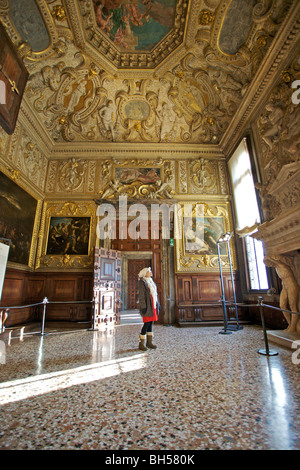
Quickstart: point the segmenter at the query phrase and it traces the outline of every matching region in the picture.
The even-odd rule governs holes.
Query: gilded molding
[[[193,247],[186,248],[187,227],[183,225],[184,218],[190,219],[186,209],[182,202],[178,201],[179,207],[175,217],[175,269],[176,273],[203,272],[214,272],[219,271],[219,262],[216,245],[216,241],[223,232],[233,231],[233,225],[229,203],[214,204],[210,201],[204,203],[203,200],[193,201],[189,201],[191,209],[191,214],[192,218],[199,218],[207,221],[216,219],[217,223],[213,223],[214,228],[213,235],[207,235],[210,239],[210,246],[205,242],[206,236],[204,233],[206,229],[206,224],[204,221],[203,230],[200,235],[196,233],[196,240],[199,236],[197,244],[198,248],[194,251]],[[230,271],[230,266],[227,251],[221,254],[221,262],[223,271]],[[231,239],[230,246],[232,254],[232,259],[233,269],[236,269],[236,257],[235,246]],[[224,222],[222,227],[218,225],[221,219]],[[203,247],[199,249],[200,245]]]
[[[61,269],[82,271],[80,270],[91,270],[93,265],[93,249],[95,245],[96,229],[96,204],[91,202],[73,201],[64,202],[62,201],[45,201],[41,220],[41,224],[39,234],[39,241],[35,268],[45,270],[54,270]],[[84,255],[63,253],[59,255],[55,254],[47,254],[47,248],[49,233],[51,217],[57,217],[66,218],[73,217],[88,217],[90,221],[88,237],[88,254]]]

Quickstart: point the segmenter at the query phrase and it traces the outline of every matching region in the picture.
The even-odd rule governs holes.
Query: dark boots
[[[151,349],[155,349],[158,347],[152,343],[153,333],[151,332],[149,333],[147,333],[147,338],[146,347]]]
[[[150,349],[155,349],[158,347],[152,343],[152,340],[153,334],[148,332],[146,336],[140,334],[139,339],[139,349],[143,351],[145,351],[149,348]],[[146,345],[145,346],[145,341],[147,335],[147,337]]]
[[[139,349],[143,351],[146,351],[147,349],[146,345],[145,347],[145,342],[146,336],[140,334],[139,339]]]

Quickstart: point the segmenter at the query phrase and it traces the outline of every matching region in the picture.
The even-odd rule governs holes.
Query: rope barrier
[[[258,352],[260,354],[270,356],[278,355],[278,352],[269,349],[268,340],[266,330],[264,315],[264,307],[287,313],[293,314],[300,315],[300,312],[296,312],[266,304],[263,301],[263,297],[258,297],[258,304],[249,304],[233,302],[222,299],[219,300],[218,303],[204,304],[186,304],[190,306],[203,307],[220,307],[220,303],[223,303],[223,305],[230,305],[236,307],[258,307],[260,311],[261,321],[263,329],[264,340],[265,344],[265,349],[259,349]],[[43,305],[43,311],[41,327],[41,337],[49,333],[45,333],[46,308],[48,304],[94,304],[99,303],[94,300],[82,301],[49,301],[47,297],[45,297],[42,302],[21,306],[0,306],[0,312],[9,310],[14,309],[26,308],[38,306]],[[227,323],[227,317],[226,320],[225,327],[221,334],[227,333],[231,335],[231,331],[226,331],[227,328],[230,328]],[[3,324],[0,330],[0,334],[4,329]],[[236,331],[242,328],[242,327],[237,326]],[[168,318],[168,325],[169,323],[169,316]],[[22,338],[23,336],[23,330],[22,332]],[[34,334],[39,334],[37,333],[31,333]]]
[[[94,300],[82,301],[49,301],[47,297],[45,297],[42,302],[21,306],[3,306],[5,307],[0,306],[0,314],[2,310],[6,312],[12,309],[16,309],[34,307],[38,306],[43,305],[43,312],[42,316],[41,329],[40,333],[27,333],[30,334],[39,334],[42,336],[46,335],[45,330],[46,312],[46,308],[47,304],[86,304],[95,303],[95,301]],[[4,331],[6,329],[2,326],[0,330],[0,333]]]
[[[42,305],[43,303],[44,302],[39,302],[41,303],[32,304],[21,306],[0,306],[0,310],[15,309],[24,308],[33,307],[38,305]]]

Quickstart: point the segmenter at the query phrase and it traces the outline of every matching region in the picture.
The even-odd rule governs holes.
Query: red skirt
[[[143,318],[143,323],[154,321],[157,321],[158,319],[157,310],[153,305],[153,300],[151,296],[152,307],[153,311],[153,316],[145,316],[141,317]]]

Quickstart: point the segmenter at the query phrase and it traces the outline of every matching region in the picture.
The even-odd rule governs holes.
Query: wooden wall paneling
[[[219,302],[222,296],[221,282],[219,273],[201,273],[199,274],[177,274],[175,278],[176,296],[177,320],[181,324],[194,322],[197,323],[223,320],[223,313],[222,306]],[[225,273],[224,278],[225,294],[226,300],[230,300],[233,296],[232,285],[230,274]]]
[[[188,278],[187,279],[183,279],[183,296],[184,302],[192,302],[193,300],[193,294],[192,283],[192,279]]]
[[[50,302],[59,302],[56,304],[51,304],[47,305],[47,315],[46,317],[48,321],[88,321],[91,317],[91,311],[92,305],[90,301],[92,300],[92,274],[90,274],[88,278],[86,276],[79,273],[69,274],[56,274],[55,276],[51,275],[48,276],[47,283],[46,296]],[[74,304],[70,302],[83,301],[86,300],[88,304]]]
[[[2,306],[20,306],[28,304],[25,294],[26,277],[28,276],[28,272],[24,271],[15,270],[7,267],[3,288],[1,303]],[[34,319],[34,314],[33,309],[27,307],[20,309],[10,309],[9,316],[5,324],[6,328],[12,326],[22,323],[26,323]]]
[[[19,276],[21,277],[6,277],[5,280],[3,289],[4,293],[2,297],[2,303],[5,303],[4,302],[9,305],[22,305],[23,295],[23,290],[25,281],[25,277]]]
[[[93,296],[93,284],[91,276],[87,277],[84,276],[82,280],[81,294],[80,298],[82,299],[80,300],[91,300]]]
[[[196,295],[198,296],[194,299],[198,301],[203,301],[215,303],[216,299],[221,299],[221,283],[219,278],[213,277],[209,277],[202,279],[197,278],[197,288]]]
[[[44,297],[45,291],[46,282],[46,278],[42,277],[30,277],[26,279],[26,291],[25,295],[26,299],[32,303],[38,303],[42,301]]]
[[[46,296],[50,302],[88,301],[86,304],[72,304],[68,303],[64,304],[47,304],[46,316],[46,320],[51,321],[90,321],[91,315],[93,288],[93,273],[30,272],[7,268],[1,305],[8,306],[29,305],[42,302]],[[11,310],[6,326],[12,326],[41,320],[43,305],[22,309]]]
[[[53,278],[51,283],[51,287],[49,295],[49,300],[58,301],[72,301],[76,300],[77,283],[77,279]]]

